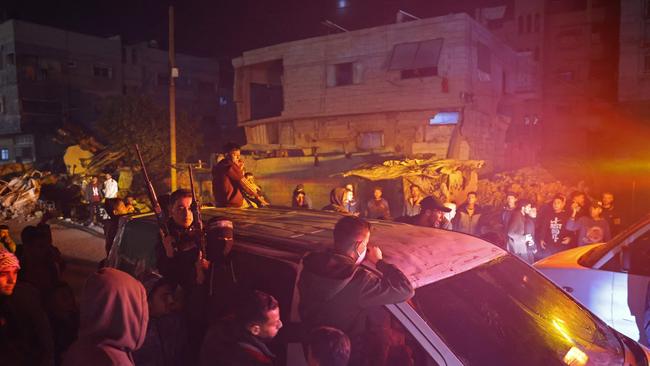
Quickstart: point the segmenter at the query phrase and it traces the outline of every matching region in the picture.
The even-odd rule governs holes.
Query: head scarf
[[[4,271],[14,269],[20,269],[19,260],[15,255],[8,251],[3,248],[0,251],[0,271]]]

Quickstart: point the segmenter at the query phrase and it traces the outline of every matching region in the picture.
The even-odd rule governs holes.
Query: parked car
[[[384,306],[391,317],[391,354],[403,356],[393,364],[422,366],[447,365],[647,365],[649,352],[642,346],[612,329],[583,306],[527,264],[499,248],[478,238],[460,233],[382,221],[372,221],[371,244],[380,246],[386,260],[398,266],[412,282],[416,289],[414,297],[407,302]],[[298,301],[296,286],[302,257],[309,251],[324,250],[332,245],[332,228],[341,215],[322,211],[279,209],[223,209],[209,208],[202,211],[204,221],[216,216],[231,218],[235,227],[235,246],[232,255],[233,266],[239,285],[258,289],[270,293],[278,299],[284,326],[271,345],[281,365],[305,365],[304,356],[299,336],[300,322],[297,309]],[[124,222],[116,239],[109,261],[112,266],[132,272],[155,267],[152,254],[158,231],[152,215]]]
[[[535,263],[534,267],[570,294],[613,328],[631,338],[648,345],[644,330],[643,317],[646,306],[647,287],[650,281],[650,214],[620,233],[608,242],[579,247],[555,254]]]

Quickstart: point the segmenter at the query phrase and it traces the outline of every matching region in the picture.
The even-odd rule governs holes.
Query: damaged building
[[[508,168],[505,156],[507,130],[512,120],[521,120],[539,105],[537,67],[530,52],[518,53],[465,13],[405,22],[284,43],[250,51],[233,60],[235,75],[234,99],[237,104],[238,125],[245,128],[248,144],[267,145],[269,149],[296,148],[321,153],[387,152],[397,155],[486,160],[488,170]]]

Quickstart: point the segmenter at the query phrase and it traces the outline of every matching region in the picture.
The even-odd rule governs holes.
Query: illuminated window
[[[0,160],[3,161],[8,161],[9,159],[9,149],[5,148],[1,148],[0,151]]]
[[[458,124],[461,119],[461,113],[458,111],[448,111],[444,112],[438,112],[434,117],[429,119],[429,125],[441,125]]]

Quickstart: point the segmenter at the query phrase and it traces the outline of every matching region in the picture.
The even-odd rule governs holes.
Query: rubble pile
[[[33,170],[20,176],[15,177],[7,181],[0,180],[0,219],[11,219],[21,217],[27,217],[42,209],[43,202],[39,202],[39,198],[41,189],[41,180],[45,175],[39,171]]]
[[[479,179],[477,192],[483,205],[499,207],[504,204],[507,192],[514,192],[518,194],[518,197],[528,199],[537,204],[550,201],[555,194],[561,193],[567,195],[574,191],[585,191],[586,188],[582,182],[572,186],[564,183],[558,180],[546,170],[539,166],[524,168],[514,171],[498,173],[488,178],[483,179]]]

